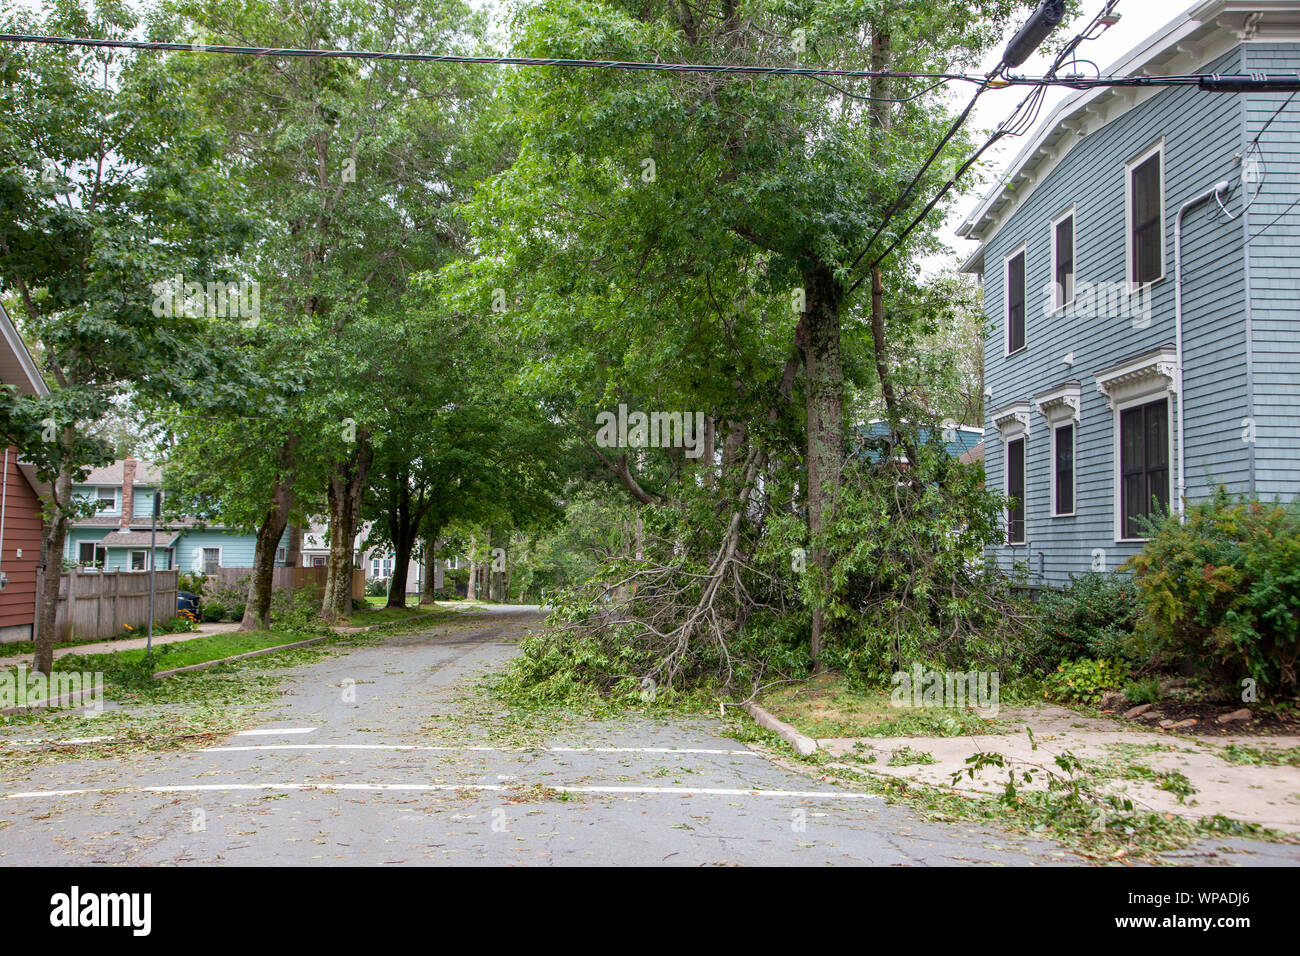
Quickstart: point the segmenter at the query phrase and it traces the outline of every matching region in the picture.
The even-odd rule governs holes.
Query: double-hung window
[[[1074,513],[1075,484],[1074,471],[1075,445],[1075,427],[1073,423],[1056,426],[1053,430],[1053,516],[1068,516]]]
[[[1075,216],[1072,210],[1055,220],[1052,225],[1052,257],[1053,279],[1052,305],[1053,309],[1062,309],[1074,301],[1075,271]]]
[[[1131,286],[1138,286],[1164,278],[1164,246],[1163,145],[1157,145],[1129,164],[1127,172],[1128,182],[1128,274]]]
[[[1124,539],[1140,539],[1146,537],[1146,521],[1166,512],[1170,502],[1169,431],[1169,402],[1165,397],[1156,401],[1125,409],[1120,414],[1120,475],[1121,519]]]
[[[1006,336],[1006,351],[1008,355],[1023,349],[1026,344],[1026,250],[1022,247],[1005,260],[1005,289],[1006,305],[1005,314]]]
[[[1025,532],[1025,438],[1021,437],[1006,442],[1006,492],[1009,499],[1007,518],[1007,544],[1022,544],[1026,541]]]

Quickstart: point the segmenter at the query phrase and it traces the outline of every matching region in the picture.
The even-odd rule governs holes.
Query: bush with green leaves
[[[1108,659],[1096,659],[1087,658],[1063,663],[1045,677],[1042,683],[1043,697],[1065,703],[1096,704],[1107,694],[1118,691],[1129,683],[1131,672],[1127,664]]]
[[[1199,665],[1209,664],[1216,678],[1233,681],[1251,677],[1261,690],[1295,694],[1297,686],[1297,661],[1300,657],[1300,498],[1286,504],[1230,494],[1221,486],[1210,499],[1188,505],[1184,522],[1173,514],[1153,524],[1147,545],[1124,565],[1132,570],[1142,606],[1142,626],[1153,635],[1157,652],[1170,662],[1189,661]]]
[[[1014,581],[983,560],[985,546],[1002,540],[1005,498],[985,487],[983,469],[957,462],[938,439],[938,431],[912,428],[865,442],[859,456],[846,467],[841,487],[822,539],[833,560],[828,582],[818,581],[811,564],[801,587],[806,604],[821,602],[832,625],[826,663],[850,676],[879,682],[915,663],[942,669],[992,668],[1013,675],[1021,669],[1030,647],[1032,612],[1026,600],[1017,596]]]
[[[288,631],[314,634],[330,632],[321,619],[322,589],[311,585],[305,585],[292,591],[280,588],[273,591],[270,616],[272,629],[279,631]]]
[[[1141,652],[1136,632],[1141,612],[1138,592],[1131,578],[1125,574],[1093,572],[1072,578],[1068,586],[1062,589],[1044,589],[1038,597],[1036,653],[1040,663],[1047,667],[1084,658],[1137,659]]]

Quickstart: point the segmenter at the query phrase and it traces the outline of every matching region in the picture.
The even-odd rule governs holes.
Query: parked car
[[[198,616],[201,600],[199,596],[189,592],[177,591],[177,612],[189,611]]]

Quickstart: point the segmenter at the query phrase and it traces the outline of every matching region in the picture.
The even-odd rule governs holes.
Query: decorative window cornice
[[[1034,400],[1038,411],[1052,426],[1068,420],[1079,421],[1081,402],[1081,384],[1075,380],[1060,385],[1037,395]]]
[[[1106,397],[1112,410],[1118,402],[1149,395],[1155,396],[1161,393],[1175,394],[1178,386],[1176,352],[1172,346],[1164,346],[1099,371],[1095,373],[1098,392]]]
[[[991,413],[992,421],[1004,438],[1013,438],[1028,434],[1030,426],[1032,411],[1030,403],[1026,401],[1019,401]]]

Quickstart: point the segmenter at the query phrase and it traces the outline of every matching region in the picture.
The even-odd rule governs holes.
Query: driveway
[[[1068,864],[1078,860],[1057,846],[973,826],[928,824],[907,808],[826,784],[784,768],[722,734],[723,724],[708,719],[560,721],[544,716],[524,720],[484,694],[477,681],[519,653],[515,641],[540,618],[536,608],[506,608],[473,614],[459,629],[387,635],[381,642],[287,670],[284,695],[259,725],[197,751],[128,755],[117,760],[71,759],[23,771],[0,760],[0,864],[416,865],[421,864],[732,864],[819,865]],[[1269,845],[1252,844],[1232,862],[1280,863]]]

